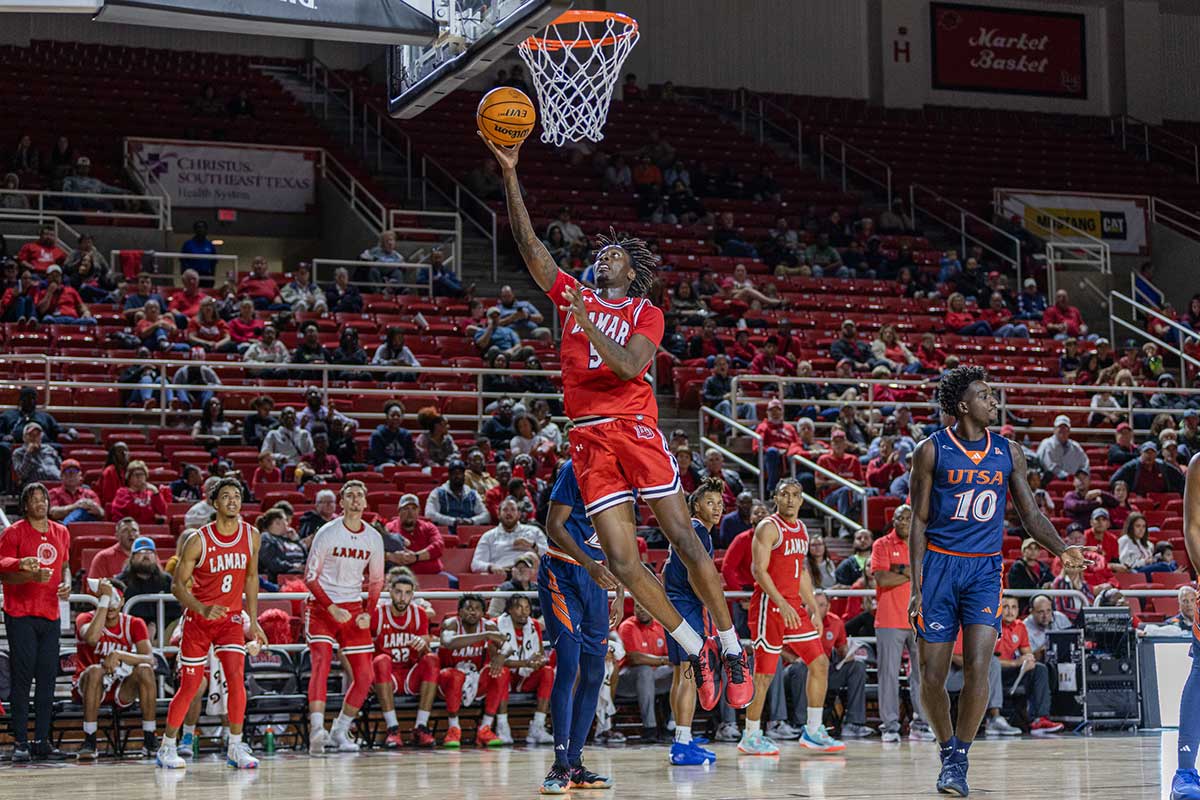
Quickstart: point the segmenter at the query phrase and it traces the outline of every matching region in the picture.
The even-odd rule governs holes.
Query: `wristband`
[[[106,609],[111,606],[112,599],[111,595],[105,595],[99,598],[98,608]]]

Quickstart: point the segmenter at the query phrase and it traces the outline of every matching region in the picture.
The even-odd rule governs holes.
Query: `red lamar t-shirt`
[[[19,572],[21,558],[36,557],[41,567],[49,570],[51,574],[48,581],[5,585],[3,607],[6,614],[13,616],[34,616],[52,620],[60,619],[57,591],[62,581],[62,567],[69,555],[70,535],[66,526],[53,521],[47,521],[48,528],[45,533],[39,532],[26,520],[20,520],[0,533],[0,572]]]
[[[559,312],[563,330],[560,351],[565,413],[568,418],[607,417],[631,419],[651,424],[657,424],[658,410],[652,386],[646,378],[652,358],[636,379],[622,380],[604,363],[583,330],[570,317],[569,312]],[[646,298],[628,297],[614,304],[603,300],[590,288],[584,287],[569,274],[561,271],[547,295],[559,307],[566,305],[564,293],[569,286],[579,290],[589,317],[608,337],[623,347],[628,345],[634,334],[645,336],[657,347],[661,342],[664,331],[663,313]]]

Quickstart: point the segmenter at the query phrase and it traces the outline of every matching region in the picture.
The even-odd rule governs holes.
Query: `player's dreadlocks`
[[[940,380],[937,390],[937,397],[941,410],[948,415],[956,417],[960,416],[958,406],[971,383],[978,381],[987,381],[987,373],[982,367],[976,366],[963,365],[947,371]]]
[[[600,234],[596,237],[599,247],[620,246],[628,255],[635,273],[635,277],[628,291],[629,296],[644,297],[650,292],[661,259],[651,251],[644,240],[633,237],[622,237],[611,227],[608,235]]]

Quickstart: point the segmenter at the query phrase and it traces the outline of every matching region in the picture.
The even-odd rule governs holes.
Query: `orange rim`
[[[638,27],[637,21],[624,13],[589,10],[569,10],[550,23],[547,28],[574,23],[580,24],[580,38],[570,40],[552,39],[541,36],[531,36],[525,41],[531,49],[552,51],[582,47],[599,47],[610,46],[637,33]],[[583,24],[590,22],[604,22],[611,19],[628,27],[626,31],[597,39],[587,37]]]

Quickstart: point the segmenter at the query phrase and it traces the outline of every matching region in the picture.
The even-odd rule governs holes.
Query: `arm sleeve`
[[[565,302],[564,296],[564,292],[567,287],[573,287],[578,288],[580,285],[576,279],[560,269],[554,283],[550,289],[546,292],[547,296],[555,303],[556,309]],[[559,312],[560,317],[564,316]]]
[[[305,584],[316,600],[324,607],[332,606],[332,601],[321,586],[319,578],[324,561],[327,554],[326,537],[318,532],[311,545],[305,571]]]
[[[374,546],[368,568],[368,575],[367,590],[368,594],[366,610],[372,613],[378,608],[380,596],[384,582],[384,548],[382,539],[380,536]]]

